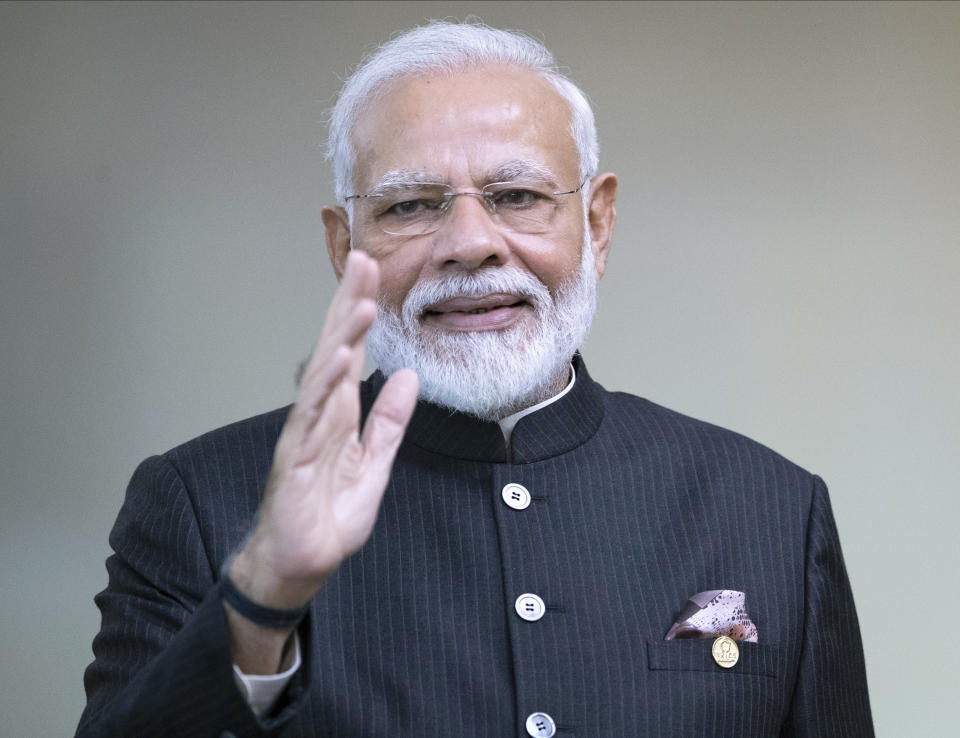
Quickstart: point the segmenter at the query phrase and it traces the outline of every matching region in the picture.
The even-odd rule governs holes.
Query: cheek
[[[383,301],[393,310],[399,311],[408,293],[420,278],[422,269],[422,260],[411,258],[414,254],[398,251],[390,254],[371,254],[377,261],[380,267],[380,281],[378,293],[379,299]]]
[[[373,235],[361,229],[356,229],[354,236],[353,247],[364,251],[378,262],[380,273],[378,292],[378,300],[382,301],[391,309],[399,311],[409,291],[423,275],[423,271],[429,257],[429,250],[423,239],[399,240],[386,241],[377,233]]]
[[[575,278],[580,270],[582,242],[575,231],[563,238],[549,241],[544,240],[536,244],[528,244],[525,248],[516,250],[525,268],[537,277],[555,295],[560,286]]]

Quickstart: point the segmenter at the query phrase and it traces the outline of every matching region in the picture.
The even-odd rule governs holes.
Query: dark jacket
[[[299,632],[305,661],[270,719],[257,721],[234,685],[227,631],[217,583],[219,568],[251,527],[287,407],[219,429],[145,462],[136,470],[110,540],[109,586],[95,598],[104,618],[85,679],[89,702],[77,734],[87,736],[450,736],[523,736],[531,712],[552,715],[559,736],[871,736],[872,730],[859,629],[826,489],[821,480],[753,441],[630,395],[605,391],[578,362],[575,386],[563,399],[519,420],[508,452],[498,426],[421,403],[411,422],[369,543],[346,562],[316,597]],[[740,661],[730,670],[718,668],[710,655],[711,640],[664,641],[665,635],[689,595],[720,588],[742,590],[760,642],[741,644]],[[548,608],[543,619],[529,623],[515,613],[515,600],[525,592],[539,595]],[[511,481],[529,489],[533,503],[521,511],[504,504],[500,490]],[[360,387],[365,411],[384,380],[376,375]]]

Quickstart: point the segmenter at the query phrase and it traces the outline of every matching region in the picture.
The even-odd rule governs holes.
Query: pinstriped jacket
[[[421,403],[405,436],[371,539],[318,593],[299,632],[305,661],[270,718],[257,720],[234,685],[227,630],[217,580],[220,566],[251,528],[287,407],[219,429],[142,463],[134,474],[110,539],[109,586],[96,597],[103,621],[85,677],[88,700],[77,734],[83,736],[341,736],[525,736],[528,715],[545,712],[555,721],[557,736],[873,736],[859,629],[826,489],[821,480],[747,438],[665,409],[638,397],[603,390],[577,358],[577,381],[567,396],[518,422],[508,451],[498,426]],[[686,599],[696,592],[721,588],[743,590],[760,642],[742,644],[740,661],[729,671],[713,664],[710,640],[664,641],[664,637]],[[516,616],[514,602],[524,592],[542,597],[547,614],[533,623]],[[533,502],[521,511],[504,504],[500,490],[511,481],[529,489]],[[360,387],[367,411],[384,379],[378,373]]]

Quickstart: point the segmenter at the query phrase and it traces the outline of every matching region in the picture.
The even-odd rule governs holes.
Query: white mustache
[[[491,267],[475,272],[466,272],[415,284],[405,299],[402,308],[402,318],[408,325],[420,319],[426,309],[443,301],[461,297],[477,298],[496,293],[516,295],[529,302],[538,313],[551,305],[551,296],[546,286],[530,273],[515,267]]]

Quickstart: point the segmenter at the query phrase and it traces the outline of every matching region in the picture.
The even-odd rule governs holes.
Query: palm
[[[332,571],[345,558],[361,547],[368,537],[376,517],[381,497],[388,481],[388,469],[384,468],[386,460],[380,459],[355,436],[340,443],[330,443],[312,450],[290,464],[276,486],[284,488],[282,498],[276,493],[272,505],[277,515],[282,515],[291,570]]]
[[[395,454],[416,401],[417,376],[409,370],[398,372],[383,387],[360,435],[360,408],[358,386],[364,358],[363,339],[376,314],[377,264],[363,254],[354,254],[329,310],[321,337],[302,379],[299,394],[279,438],[265,496],[252,537],[240,556],[247,556],[243,567],[251,572],[251,588],[265,600],[288,606],[306,600],[345,558],[360,548],[370,535],[389,476]]]

